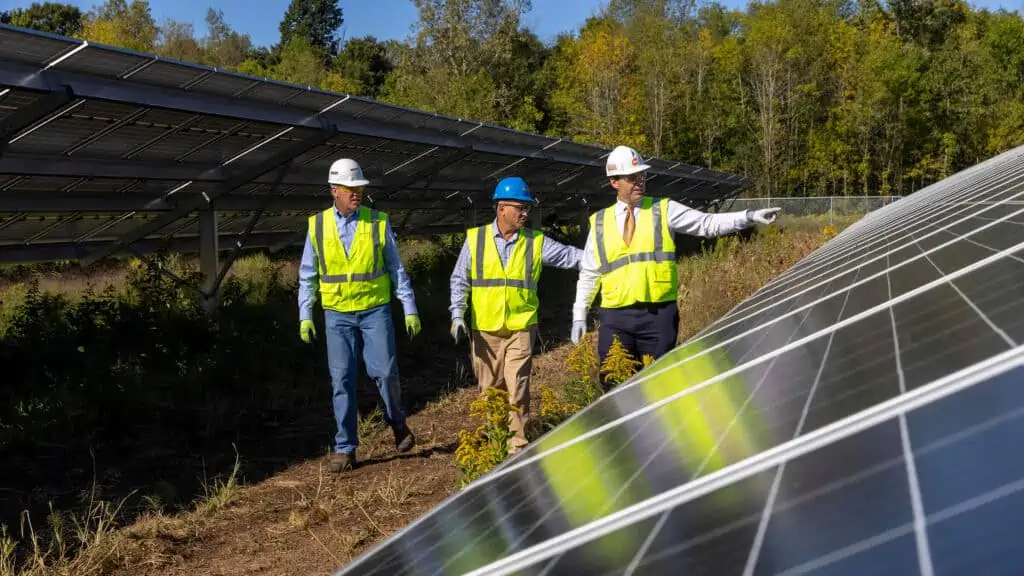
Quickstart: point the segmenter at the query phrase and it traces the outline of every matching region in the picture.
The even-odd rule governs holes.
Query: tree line
[[[605,146],[628,144],[648,154],[757,177],[759,194],[783,196],[906,194],[1024,142],[1024,21],[1018,13],[971,8],[964,0],[799,0],[753,1],[740,11],[711,0],[610,0],[578,29],[546,42],[522,24],[531,0],[411,0],[420,14],[407,39],[381,41],[371,36],[342,38],[343,10],[339,0],[292,0],[281,20],[279,42],[255,47],[249,36],[226,25],[222,12],[210,8],[201,33],[188,23],[154,20],[147,0],[108,0],[86,12],[66,3],[36,3],[0,14],[3,22],[241,72],[368,97],[397,104]]]

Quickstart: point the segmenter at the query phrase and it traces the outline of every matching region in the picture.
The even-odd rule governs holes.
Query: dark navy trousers
[[[678,305],[675,301],[661,303],[640,303],[620,308],[599,308],[598,359],[602,364],[612,344],[613,336],[618,336],[621,343],[637,361],[641,361],[644,355],[650,355],[657,359],[670,351],[675,347],[679,323]],[[605,379],[602,374],[602,386]]]

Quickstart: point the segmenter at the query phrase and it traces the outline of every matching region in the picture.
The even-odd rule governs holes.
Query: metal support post
[[[288,170],[291,162],[278,169],[277,176],[269,192],[262,201],[263,205],[259,206],[250,218],[245,230],[235,242],[235,247],[215,278],[211,286],[205,288],[208,294],[218,293],[224,278],[239,255],[266,209],[267,204],[278,193],[281,182]]]
[[[219,243],[216,211],[209,209],[201,209],[199,213],[200,255],[200,271],[203,277],[204,308],[209,317],[215,316],[219,303],[220,290],[218,285],[219,273]]]

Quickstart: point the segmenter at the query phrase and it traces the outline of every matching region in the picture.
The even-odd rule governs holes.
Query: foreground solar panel
[[[304,242],[308,216],[331,205],[325,179],[330,164],[339,157],[357,158],[371,182],[366,196],[368,204],[389,212],[395,233],[405,236],[459,231],[492,218],[490,196],[495,182],[507,175],[526,177],[544,215],[564,221],[614,202],[603,171],[605,148],[380,103],[344,94],[238,74],[0,24],[0,262],[78,258],[87,264],[130,247],[195,251],[203,230],[217,230],[222,247],[241,239],[251,247],[277,247]],[[700,209],[711,209],[750,186],[751,179],[652,157],[648,184],[652,192],[675,198]],[[221,221],[203,226],[194,215],[201,211],[218,211]]]
[[[1024,527],[1024,459],[1016,445],[1024,435],[1024,259],[1024,146],[929,187],[876,212],[832,240],[700,333],[399,533],[347,566],[340,574],[489,574],[704,574],[720,576],[762,574],[1024,574],[1019,535]]]

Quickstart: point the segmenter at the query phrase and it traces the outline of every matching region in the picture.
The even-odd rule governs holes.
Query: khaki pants
[[[530,392],[529,387],[532,364],[533,340],[536,336],[536,329],[532,326],[529,330],[517,331],[486,332],[477,330],[471,330],[471,357],[474,373],[481,393],[492,387],[508,391],[510,404],[520,410],[510,414],[511,429],[516,435],[509,441],[512,446],[517,448],[527,444],[525,429],[530,417]]]

